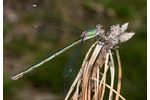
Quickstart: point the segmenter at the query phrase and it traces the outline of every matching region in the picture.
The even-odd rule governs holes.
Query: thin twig
[[[96,99],[97,100],[98,100],[98,93],[99,87],[98,89],[99,85],[99,70],[100,72],[99,67],[97,64],[97,78],[96,91],[96,95],[95,93],[96,97],[95,95]]]
[[[104,69],[104,73],[102,79],[99,81],[104,81],[105,84],[106,81],[105,80],[107,71],[108,69],[108,63],[109,53],[107,53],[106,56],[105,64]],[[102,100],[104,96],[105,89],[105,85],[104,84],[103,89],[101,99]],[[100,88],[101,86],[101,82],[99,86]]]
[[[110,61],[110,66],[111,80],[111,88],[113,88],[114,84],[115,71],[114,66],[114,60],[110,49],[109,51],[111,63]],[[113,91],[111,90],[110,89],[109,98],[108,100],[112,100],[113,98]]]
[[[119,95],[120,93],[121,87],[122,73],[122,68],[120,59],[119,52],[118,50],[115,50],[116,52],[118,63],[118,80],[117,91]],[[115,100],[119,100],[119,96],[117,94]]]

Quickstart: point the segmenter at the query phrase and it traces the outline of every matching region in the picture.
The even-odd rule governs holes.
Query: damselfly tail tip
[[[18,80],[14,77],[10,77],[12,81],[13,80]]]
[[[23,76],[23,74],[18,74],[20,75],[16,75],[12,77],[11,76],[11,80],[16,80]]]

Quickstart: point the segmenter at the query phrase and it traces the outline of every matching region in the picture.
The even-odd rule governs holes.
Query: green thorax
[[[96,34],[97,33],[97,29],[95,28],[96,29],[92,28],[90,29],[88,29],[87,32],[88,36],[91,36]]]

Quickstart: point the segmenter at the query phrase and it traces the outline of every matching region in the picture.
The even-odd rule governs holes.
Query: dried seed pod
[[[128,41],[131,37],[132,39],[132,36],[136,33],[132,32],[128,32],[121,34],[119,37],[119,39],[121,43],[124,42]]]
[[[127,28],[129,23],[126,23],[122,25],[120,29],[120,32],[123,33],[125,32]]]

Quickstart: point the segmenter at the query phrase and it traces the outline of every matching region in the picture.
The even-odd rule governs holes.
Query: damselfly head
[[[85,30],[85,31],[82,32],[81,37],[84,38],[88,36],[87,32],[89,32]]]

